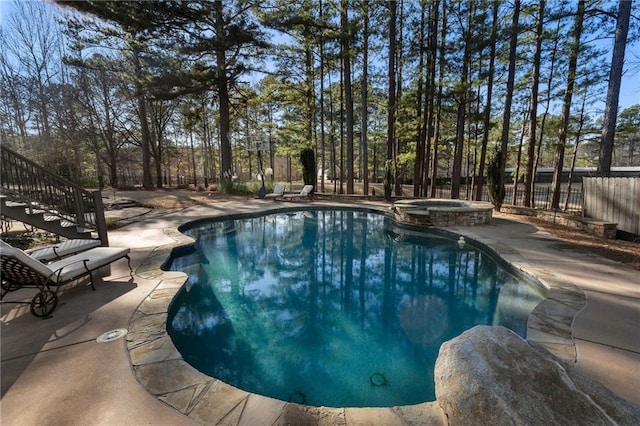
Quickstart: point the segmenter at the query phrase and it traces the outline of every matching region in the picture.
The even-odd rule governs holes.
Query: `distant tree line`
[[[536,167],[556,168],[554,207],[558,208],[561,171],[566,166],[596,166],[606,175],[612,165],[638,165],[640,104],[617,112],[622,71],[638,75],[637,55],[625,60],[625,48],[637,44],[640,24],[630,1],[451,1],[282,0],[168,1],[55,1],[63,8],[44,2],[14,2],[0,34],[0,140],[63,175],[102,187],[133,181],[148,189],[185,181],[205,184],[230,178],[242,171],[259,172],[258,150],[264,155],[264,167],[275,168],[276,158],[297,159],[304,148],[313,149],[321,177],[318,190],[352,194],[358,181],[364,193],[371,193],[370,182],[382,182],[389,171],[394,193],[400,194],[403,184],[412,184],[414,196],[435,196],[435,184],[445,179],[451,186],[451,198],[459,198],[461,185],[471,185],[473,198],[481,197],[490,152],[496,147],[502,156],[501,167],[513,168],[525,189],[525,205],[534,188]]]

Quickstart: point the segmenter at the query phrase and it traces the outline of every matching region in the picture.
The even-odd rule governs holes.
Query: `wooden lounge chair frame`
[[[58,301],[57,293],[62,286],[89,275],[91,288],[95,291],[94,280],[94,272],[122,258],[127,258],[131,276],[133,277],[128,248],[96,247],[63,259],[58,260],[48,265],[43,264],[20,250],[3,243],[0,247],[0,258],[2,279],[0,299],[5,303],[19,303],[30,304],[30,312],[37,317],[47,318],[56,308]],[[24,287],[38,289],[37,293],[30,302],[18,301],[4,301],[4,296],[8,293]]]

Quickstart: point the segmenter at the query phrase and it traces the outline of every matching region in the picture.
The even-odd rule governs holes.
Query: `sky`
[[[619,110],[621,111],[626,108],[633,105],[640,104],[640,41],[633,46],[627,45],[625,60],[626,64],[625,69],[626,73],[623,76],[621,86],[619,101]],[[4,27],[13,2],[12,0],[0,0],[0,27]],[[613,51],[613,38],[601,42],[608,52]],[[602,64],[603,67],[609,67],[611,57],[605,58]],[[601,106],[591,106],[597,111],[604,111],[604,102]],[[638,11],[632,9],[632,14]],[[39,0],[25,0],[28,1],[41,1]]]

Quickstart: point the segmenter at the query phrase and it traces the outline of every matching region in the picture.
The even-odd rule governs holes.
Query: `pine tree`
[[[580,42],[583,26],[585,10],[585,0],[579,0],[573,31],[573,35],[569,59],[569,65],[567,77],[567,84],[565,89],[562,110],[562,124],[559,134],[555,154],[555,166],[552,185],[553,189],[551,208],[555,210],[559,208],[560,195],[564,157],[567,135],[570,117],[570,111],[576,76],[576,72],[578,57],[580,50]]]
[[[618,9],[617,24],[615,32],[615,39],[612,58],[611,65],[603,125],[600,152],[598,166],[598,172],[608,176],[610,171],[614,141],[614,136],[618,111],[618,104],[625,52],[632,2],[631,0],[620,0]]]

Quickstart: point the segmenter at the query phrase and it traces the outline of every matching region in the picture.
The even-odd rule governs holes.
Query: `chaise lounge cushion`
[[[47,265],[51,270],[56,271],[61,270],[59,277],[55,280],[62,283],[82,275],[86,274],[87,269],[91,271],[98,269],[128,255],[131,250],[127,248],[109,247],[97,247],[54,262]]]
[[[305,185],[302,189],[300,193],[287,194],[283,196],[283,199],[287,199],[302,198],[309,197],[315,186],[311,185]]]
[[[99,247],[101,244],[100,240],[94,239],[71,239],[61,243],[27,250],[24,250],[26,254],[42,262],[47,262],[59,259],[63,257],[78,253],[95,247]]]
[[[90,271],[96,270],[128,255],[131,250],[127,248],[109,247],[98,247],[58,260],[46,265],[38,261],[21,250],[2,242],[0,245],[0,254],[14,258],[42,276],[50,279],[53,284],[63,284],[75,278],[86,274]]]
[[[274,188],[273,192],[265,195],[265,198],[275,198],[280,197],[284,195],[285,187],[284,185],[280,184],[276,184]]]

